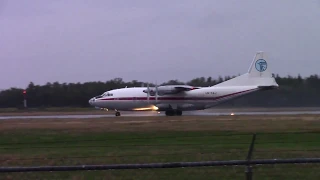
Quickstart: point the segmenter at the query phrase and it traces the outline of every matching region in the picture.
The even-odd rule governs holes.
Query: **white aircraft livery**
[[[133,111],[142,110],[165,111],[166,116],[172,116],[176,115],[181,116],[183,111],[202,110],[211,108],[223,102],[244,96],[250,93],[265,90],[274,89],[279,87],[272,74],[268,69],[268,63],[266,53],[262,52],[257,52],[251,64],[247,73],[241,75],[210,87],[195,87],[187,85],[167,85],[151,87],[132,87],[116,89],[105,92],[101,95],[94,97],[89,100],[90,105],[99,108],[103,108],[115,110],[115,116],[120,116],[120,111]]]

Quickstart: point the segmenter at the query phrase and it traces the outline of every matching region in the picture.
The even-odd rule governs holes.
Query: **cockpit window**
[[[113,94],[108,92],[106,92],[102,94],[103,97],[108,96],[113,96]]]
[[[99,96],[95,96],[96,99],[104,97],[101,95],[97,95]]]

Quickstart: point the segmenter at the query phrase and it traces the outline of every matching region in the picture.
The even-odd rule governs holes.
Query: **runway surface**
[[[81,119],[97,118],[108,117],[115,117],[115,115],[109,114],[105,115],[50,115],[44,116],[40,115],[34,116],[0,116],[0,120],[15,119],[74,119],[72,118]],[[233,112],[233,115],[290,115],[307,114],[320,114],[320,111],[287,111],[285,112]],[[221,113],[212,112],[198,111],[187,111],[182,113],[184,114],[182,115],[191,116],[211,116],[228,115],[232,115],[231,113],[225,113],[227,112]],[[146,112],[122,112],[121,116],[128,117],[150,116],[165,116],[164,112],[160,113],[156,112],[148,112],[144,111]]]

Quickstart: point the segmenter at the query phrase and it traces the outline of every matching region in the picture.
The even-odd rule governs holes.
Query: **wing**
[[[157,87],[158,91],[158,95],[159,95],[176,94],[187,91],[196,90],[194,89],[198,89],[201,87],[195,87],[187,85],[164,85],[162,86]],[[151,87],[149,88],[150,94],[151,96],[155,95],[156,89],[156,87]],[[148,92],[148,88],[142,91],[146,93]]]
[[[199,89],[199,87],[195,87],[186,85],[176,85],[178,86],[173,86],[173,88],[180,92],[183,91],[188,91],[196,89]]]

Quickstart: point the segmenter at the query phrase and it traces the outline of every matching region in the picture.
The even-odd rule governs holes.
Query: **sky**
[[[269,59],[268,67],[270,71],[281,76],[296,76],[300,73],[303,77],[319,73],[320,63],[319,55],[320,51],[320,0],[173,0],[91,0],[56,0],[52,1],[34,0],[0,0],[0,89],[6,89],[12,87],[25,88],[31,81],[40,85],[50,82],[74,82],[105,81],[119,77],[126,81],[136,80],[161,83],[173,79],[177,79],[185,82],[197,77],[212,77],[238,75],[247,72],[256,51],[265,51]]]

